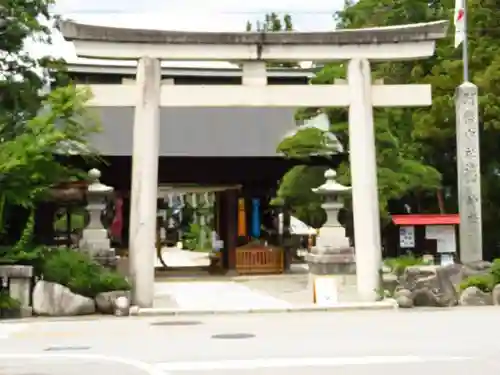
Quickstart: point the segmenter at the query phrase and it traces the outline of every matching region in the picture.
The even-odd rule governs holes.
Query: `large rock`
[[[98,294],[95,299],[98,311],[104,314],[115,314],[116,302],[117,298],[121,297],[125,297],[126,299],[130,301],[130,291],[109,291],[111,292],[106,292]]]
[[[130,299],[124,296],[119,296],[114,302],[114,315],[117,316],[129,316],[130,314]]]
[[[385,273],[382,273],[382,286],[385,292],[386,290],[390,295],[394,294],[399,284],[399,278],[395,274],[387,272],[383,272]]]
[[[413,266],[407,267],[400,280],[400,287],[412,291],[412,298],[415,306],[429,306],[444,307],[453,306],[458,303],[458,298],[456,290],[452,280],[452,275],[457,271],[455,268],[425,265]]]
[[[410,308],[414,307],[414,305],[411,291],[407,289],[396,289],[394,293],[394,298],[400,308]]]
[[[44,281],[38,281],[35,286],[32,297],[33,297],[33,310],[35,314],[51,316],[70,316],[91,314],[95,313],[95,305],[94,300],[74,293],[68,288],[60,284]]]
[[[451,281],[456,287],[465,279],[472,276],[476,276],[485,275],[489,273],[492,265],[492,263],[485,261],[477,261],[464,264],[453,264],[442,267],[443,271],[447,274]]]
[[[474,261],[476,262],[471,262],[463,264],[465,277],[466,277],[485,274],[489,273],[492,267],[492,263],[487,261]]]
[[[474,286],[471,286],[462,291],[460,298],[460,304],[466,306],[478,306],[491,305],[493,304],[492,297],[491,293],[486,293],[482,291],[478,288]]]
[[[412,292],[410,290],[401,288],[397,288],[394,292],[393,297],[400,308],[410,308],[414,307]]]
[[[500,305],[500,284],[496,284],[492,291],[492,303],[495,305]]]
[[[457,305],[459,301],[458,287],[463,280],[471,276],[485,275],[489,273],[493,264],[485,261],[478,261],[465,264],[453,264],[445,266],[427,265],[421,265],[409,266],[397,280],[397,285],[394,291],[394,297],[401,307],[420,306],[426,306],[445,307]],[[395,280],[394,275],[383,273],[383,287],[390,292],[394,286]],[[500,306],[500,287],[493,294],[493,302],[497,301]]]

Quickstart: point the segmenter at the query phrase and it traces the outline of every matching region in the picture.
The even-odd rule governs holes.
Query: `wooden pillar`
[[[38,206],[35,212],[35,222],[34,235],[36,244],[51,245],[54,243],[55,231],[54,226],[54,222],[55,214],[57,210],[57,205],[53,202],[41,202]]]
[[[219,222],[220,238],[224,241],[223,258],[223,265],[226,270],[234,270],[236,266],[236,253],[238,228],[237,224],[238,214],[238,195],[236,190],[227,190],[219,193],[218,204],[219,202]]]
[[[126,194],[128,195],[123,197],[122,216],[122,233],[121,231],[122,245],[123,247],[128,249],[129,247],[129,238],[130,216],[130,194]]]
[[[217,227],[219,238],[223,241],[222,258],[222,265],[224,269],[228,268],[228,263],[227,234],[226,215],[227,211],[226,206],[226,191],[220,191],[217,195],[217,199],[216,203],[218,207],[217,223]]]

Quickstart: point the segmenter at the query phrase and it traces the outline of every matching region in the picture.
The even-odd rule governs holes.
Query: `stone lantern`
[[[336,275],[343,276],[352,275],[355,280],[355,255],[353,247],[351,247],[349,239],[345,234],[345,230],[339,222],[338,217],[339,212],[343,207],[339,197],[350,192],[351,188],[341,185],[335,181],[336,172],[330,169],[325,172],[326,183],[312,190],[316,193],[324,197],[324,202],[321,207],[326,211],[327,219],[325,223],[320,229],[316,242],[316,246],[312,248],[310,253],[305,257],[309,267],[309,271],[312,277],[315,275]],[[336,284],[340,287],[346,283],[346,278],[341,276],[341,281]]]
[[[107,229],[102,225],[101,216],[106,207],[106,198],[113,194],[114,188],[100,183],[101,172],[96,169],[92,169],[88,172],[89,182],[86,195],[88,204],[86,208],[89,216],[89,223],[83,231],[79,245],[81,250],[86,252],[101,262],[109,264],[110,260],[115,260],[115,252],[111,247],[111,243]]]

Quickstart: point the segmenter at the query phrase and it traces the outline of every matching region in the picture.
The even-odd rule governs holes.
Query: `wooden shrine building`
[[[294,108],[169,108],[161,108],[159,180],[160,187],[196,186],[216,190],[216,229],[223,244],[222,261],[224,269],[236,269],[236,247],[250,240],[251,232],[242,237],[238,230],[238,202],[244,202],[247,222],[251,222],[252,202],[258,199],[261,220],[266,221],[263,215],[269,211],[269,201],[275,194],[279,180],[292,166],[306,163],[326,165],[336,167],[343,156],[334,156],[329,159],[313,157],[307,161],[287,159],[276,153],[276,148],[285,135],[295,128]],[[101,165],[95,165],[102,173],[101,182],[114,187],[117,194],[123,198],[122,216],[123,222],[120,247],[127,248],[132,159],[131,161],[134,107],[97,107],[103,131],[93,136],[90,144],[100,152],[104,161]],[[230,85],[241,84],[242,71],[236,65],[193,67],[180,67],[178,62],[173,66],[162,65],[162,80],[165,84],[200,85]],[[69,64],[69,73],[77,84],[97,84],[126,83],[135,79],[136,67],[130,63],[126,65],[96,63],[89,60],[86,64]],[[268,84],[307,84],[313,74],[312,70],[292,69],[270,69],[268,73]],[[74,164],[82,161],[78,158],[72,158]]]

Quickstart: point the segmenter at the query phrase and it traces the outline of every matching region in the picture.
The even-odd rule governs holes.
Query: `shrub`
[[[396,258],[389,258],[384,261],[385,266],[386,266],[395,274],[399,276],[403,274],[407,267],[418,265],[424,265],[429,263],[424,261],[421,257],[416,257],[410,253]]]
[[[44,256],[47,249],[44,247],[28,247],[30,246],[21,249],[17,249],[13,247],[0,247],[0,265],[22,265],[33,266],[35,275],[40,275],[42,270],[44,260]]]
[[[0,309],[19,309],[21,306],[20,302],[12,297],[6,292],[2,291],[1,293],[0,291]]]
[[[212,245],[211,240],[211,235],[210,231],[207,227],[203,227],[199,224],[194,223],[189,226],[189,230],[184,233],[183,238],[183,248],[194,251],[197,250],[201,251],[206,250],[210,250]],[[202,233],[203,229],[203,235],[205,238],[204,248],[201,248],[200,239]]]
[[[471,276],[463,280],[459,285],[459,290],[462,291],[469,287],[476,287],[482,291],[487,293],[491,292],[495,284],[493,275],[489,274],[485,274],[483,275],[477,275]]]
[[[493,280],[493,285],[495,285],[500,284],[500,259],[498,258],[493,261],[492,266],[490,270],[490,274]]]
[[[72,292],[92,298],[94,298],[99,293],[117,290],[130,290],[130,285],[126,279],[114,271],[109,270],[97,263],[89,255],[69,249],[57,249],[46,254],[44,261],[42,273],[44,280],[61,284],[69,288]]]

